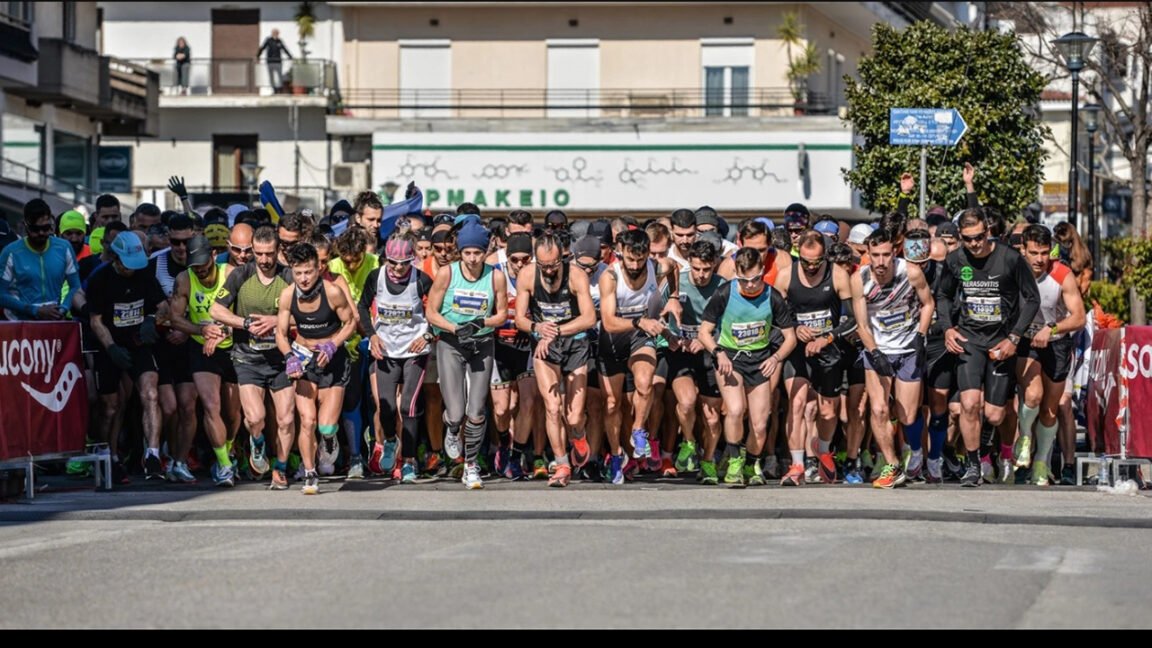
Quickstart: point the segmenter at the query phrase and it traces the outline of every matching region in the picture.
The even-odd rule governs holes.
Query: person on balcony
[[[178,94],[187,94],[189,87],[189,76],[191,56],[190,47],[184,37],[178,37],[174,49],[173,57],[175,62],[176,74],[176,86]]]
[[[282,55],[289,59],[293,58],[279,37],[279,29],[273,29],[270,36],[266,38],[257,53],[257,59],[267,50],[265,58],[269,75],[269,82],[275,92],[279,92],[283,85],[282,62]]]

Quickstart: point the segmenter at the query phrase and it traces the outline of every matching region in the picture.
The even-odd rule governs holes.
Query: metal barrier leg
[[[25,481],[26,496],[30,499],[34,499],[35,495],[34,465],[32,456],[29,455],[27,463],[27,467]]]

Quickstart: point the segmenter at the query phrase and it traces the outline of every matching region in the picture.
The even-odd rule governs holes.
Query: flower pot
[[[303,95],[307,94],[307,88],[302,85],[291,85],[291,93],[294,95]]]

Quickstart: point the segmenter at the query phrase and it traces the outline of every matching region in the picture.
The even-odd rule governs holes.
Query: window
[[[62,3],[63,23],[62,35],[64,40],[70,43],[74,43],[76,39],[76,2],[67,1]]]
[[[451,117],[451,49],[449,40],[400,40],[400,118],[421,117]]]
[[[258,135],[215,135],[213,139],[213,185],[215,191],[244,191],[248,189],[244,177],[242,164],[258,164],[257,148],[258,142]]]
[[[547,44],[547,116],[552,117],[599,117],[599,104],[600,69],[599,42],[595,39],[548,39]]]
[[[34,20],[34,2],[18,2],[10,1],[8,2],[0,2],[0,20],[18,27],[29,28]]]
[[[754,41],[750,38],[716,38],[702,40],[702,55],[705,116],[748,116],[749,112],[751,69],[754,56]]]

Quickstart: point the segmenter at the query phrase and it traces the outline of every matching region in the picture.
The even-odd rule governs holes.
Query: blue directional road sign
[[[967,124],[956,109],[934,108],[890,108],[889,145],[904,146],[955,146],[967,130]]]

